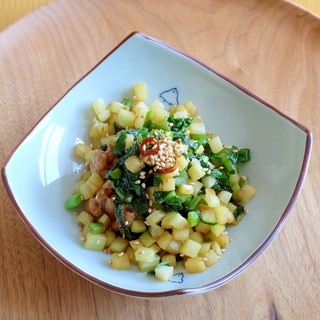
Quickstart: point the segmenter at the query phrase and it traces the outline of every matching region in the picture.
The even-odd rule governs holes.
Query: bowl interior
[[[41,243],[62,262],[84,277],[104,287],[121,293],[144,297],[201,292],[220,286],[234,277],[254,260],[271,241],[280,229],[294,203],[302,185],[307,167],[311,145],[311,135],[309,131],[251,94],[238,87],[200,63],[160,42],[138,33],[133,33],[70,90],[38,123],[13,153],[3,171],[3,175],[7,189],[22,219]],[[238,226],[228,228],[233,241],[227,249],[221,261],[202,274],[188,274],[181,268],[171,281],[162,283],[134,269],[127,271],[114,271],[108,265],[109,255],[82,249],[76,218],[63,208],[64,201],[71,193],[83,166],[73,155],[73,147],[79,141],[88,142],[87,134],[92,115],[89,107],[94,99],[103,98],[106,102],[117,101],[132,95],[131,89],[136,82],[146,82],[148,86],[149,100],[162,99],[164,104],[193,100],[208,130],[218,134],[225,144],[251,148],[251,161],[241,167],[241,173],[248,175],[251,183],[258,191],[248,207],[249,212]]]

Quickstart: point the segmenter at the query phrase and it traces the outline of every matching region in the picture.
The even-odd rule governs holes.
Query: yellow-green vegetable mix
[[[82,234],[83,245],[87,249],[111,253],[110,266],[115,269],[128,269],[135,264],[140,271],[152,273],[159,281],[166,281],[171,278],[179,260],[189,273],[202,272],[220,260],[231,240],[226,229],[227,225],[237,224],[246,212],[245,206],[255,193],[255,188],[249,184],[248,178],[240,175],[238,163],[250,161],[250,150],[231,146],[225,146],[219,136],[207,131],[205,125],[197,113],[197,109],[191,101],[172,106],[167,111],[158,99],[148,104],[147,87],[145,83],[139,83],[134,86],[134,96],[119,102],[111,102],[107,104],[101,99],[94,101],[92,105],[95,115],[89,131],[90,145],[80,143],[75,146],[75,155],[83,159],[87,167],[73,191],[73,195],[66,200],[65,205],[66,209],[76,211]]]

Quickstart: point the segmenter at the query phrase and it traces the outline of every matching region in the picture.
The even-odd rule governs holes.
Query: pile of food
[[[66,200],[65,208],[76,212],[82,235],[83,246],[87,249],[111,253],[110,266],[115,269],[130,269],[132,264],[137,264],[139,271],[152,273],[159,281],[166,281],[172,277],[177,264],[180,260],[189,273],[203,272],[209,267],[218,262],[231,240],[226,229],[227,225],[236,225],[247,211],[245,205],[255,193],[255,188],[250,185],[247,177],[239,174],[238,163],[250,161],[250,150],[224,145],[219,136],[207,131],[193,103],[188,101],[183,104],[173,105],[167,111],[158,99],[149,104],[146,83],[139,83],[134,86],[134,93],[132,99],[125,99],[121,102],[111,102],[106,105],[102,99],[95,100],[92,105],[95,115],[89,133],[91,144],[78,143],[75,147],[75,155],[83,159],[87,167],[73,191],[73,195]]]

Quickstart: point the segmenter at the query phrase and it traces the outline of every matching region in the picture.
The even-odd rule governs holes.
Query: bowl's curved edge
[[[211,67],[171,46],[161,40],[152,37],[138,31],[134,31],[126,37],[113,49],[107,54],[91,69],[85,74],[68,90],[62,96],[35,124],[17,146],[13,150],[2,168],[1,173],[5,188],[12,203],[16,211],[24,223],[38,241],[55,257],[62,263],[80,276],[93,283],[105,289],[124,295],[139,298],[160,298],[172,296],[183,296],[204,293],[222,286],[245,270],[248,266],[256,260],[269,245],[281,229],[293,207],[297,200],[305,179],[309,163],[312,147],[312,135],[311,131],[273,106],[257,96],[236,82],[211,68]],[[167,291],[155,292],[144,292],[124,289],[106,283],[98,279],[87,274],[68,261],[49,245],[30,223],[15,199],[8,180],[7,171],[7,167],[12,157],[24,140],[36,127],[42,120],[70,91],[91,72],[95,69],[109,56],[123,44],[135,35],[138,35],[147,39],[158,43],[196,62],[245,93],[263,104],[291,122],[306,133],[306,141],[303,161],[298,180],[295,189],[289,202],[279,221],[268,237],[260,247],[245,261],[237,268],[227,275],[213,282],[206,285],[192,288],[186,288]]]

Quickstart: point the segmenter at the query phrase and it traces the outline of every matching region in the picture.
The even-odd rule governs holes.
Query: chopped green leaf
[[[120,135],[116,142],[113,152],[116,158],[117,157],[121,157],[125,149],[126,144],[127,132],[126,130],[123,130]]]
[[[182,201],[175,191],[163,192],[165,191],[155,191],[153,195],[156,202],[160,204],[169,211],[173,210],[178,211],[182,209],[183,209]]]
[[[240,204],[234,203],[236,206],[237,207],[233,213],[234,217],[236,221],[242,216],[243,216],[245,212],[245,208],[244,206]]]
[[[167,120],[169,124],[171,131],[175,131],[185,133],[186,129],[190,126],[193,120],[193,118],[175,118],[171,115],[170,115]]]
[[[179,175],[174,177],[175,181],[175,185],[178,186],[186,183],[189,177],[187,172],[186,170],[182,170]]]

